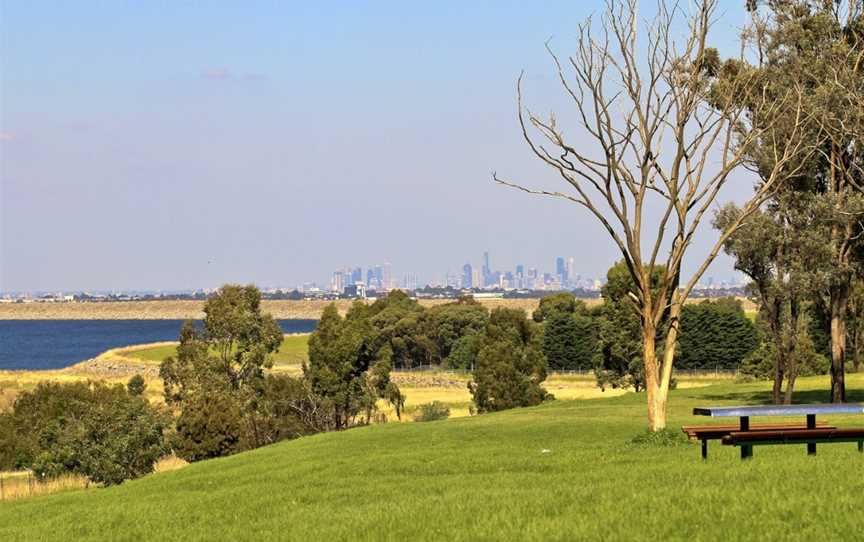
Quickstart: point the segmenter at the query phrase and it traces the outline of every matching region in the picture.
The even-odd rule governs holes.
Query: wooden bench
[[[733,431],[722,438],[722,444],[727,445],[748,447],[763,445],[807,444],[809,455],[816,455],[816,443],[858,442],[858,451],[864,453],[864,428],[845,429],[825,428],[816,426],[818,428],[804,429],[795,429],[756,431]]]
[[[701,448],[701,453],[703,460],[707,459],[708,447],[708,440],[720,440],[734,432],[740,432],[741,428],[739,424],[729,425],[697,425],[683,426],[682,431],[687,435],[690,440],[700,440],[702,445]],[[761,433],[771,431],[798,430],[807,430],[806,424],[798,423],[774,423],[772,424],[754,424],[749,426],[749,431]],[[837,428],[821,422],[815,425],[820,429],[835,429]]]

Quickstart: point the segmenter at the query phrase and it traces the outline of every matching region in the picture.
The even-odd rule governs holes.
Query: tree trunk
[[[793,395],[795,382],[797,378],[798,370],[797,358],[798,354],[797,349],[799,333],[807,333],[807,329],[799,330],[800,310],[800,306],[797,297],[793,294],[790,298],[789,302],[790,308],[790,316],[788,326],[789,335],[785,338],[787,343],[785,353],[785,371],[787,375],[787,386],[785,391],[783,404],[792,404]]]
[[[846,401],[845,376],[846,332],[846,310],[848,302],[848,288],[841,286],[833,286],[830,293],[830,326],[832,359],[831,366],[831,401],[835,403],[841,403]]]
[[[653,319],[643,315],[643,324],[642,329],[645,390],[647,395],[648,411],[648,423],[649,431],[655,432],[666,428],[666,397],[661,394],[656,353],[656,330],[653,324]]]
[[[783,399],[782,394],[783,383],[787,361],[786,354],[786,343],[782,330],[781,315],[782,301],[775,297],[769,309],[770,327],[775,346],[774,373],[772,393],[772,402],[780,405]]]

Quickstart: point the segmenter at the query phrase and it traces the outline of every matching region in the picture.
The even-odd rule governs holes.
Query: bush
[[[152,472],[155,462],[166,453],[164,435],[170,422],[169,416],[162,410],[152,406],[142,397],[131,394],[121,385],[109,386],[99,383],[83,383],[65,384],[41,383],[35,390],[23,393],[16,401],[11,413],[3,416],[0,428],[4,443],[0,448],[0,469],[17,468],[31,468],[41,480],[68,473],[84,475],[94,482],[112,485]]]
[[[147,386],[144,379],[139,373],[131,377],[127,384],[127,389],[130,394],[137,396],[141,396],[146,390]]]
[[[176,433],[173,444],[175,454],[182,459],[191,462],[228,455],[250,448],[244,427],[243,416],[239,402],[227,390],[215,390],[211,392],[204,391],[188,395],[183,402],[183,408],[176,422]]]
[[[433,402],[421,405],[419,406],[420,413],[414,417],[414,420],[418,422],[427,422],[447,419],[450,415],[450,409],[444,404],[438,401],[433,401]]]

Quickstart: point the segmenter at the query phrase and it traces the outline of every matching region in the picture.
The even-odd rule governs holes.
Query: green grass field
[[[88,489],[0,504],[0,540],[507,540],[823,540],[860,538],[864,527],[861,504],[864,493],[864,457],[853,444],[821,445],[816,457],[808,457],[803,446],[760,447],[752,461],[741,463],[737,450],[713,444],[708,463],[701,462],[697,444],[657,447],[631,444],[631,438],[643,431],[645,407],[642,395],[631,394],[605,399],[555,401],[538,407],[439,422],[379,425],[308,437],[221,459],[198,463],[174,472],[159,473],[109,489]],[[766,402],[768,384],[722,384],[677,390],[672,394],[670,426],[709,421],[689,415],[693,405]],[[815,402],[825,399],[826,377],[801,379],[796,402]],[[864,402],[864,375],[849,375],[850,399]],[[840,426],[864,425],[864,416],[826,418]]]
[[[303,362],[308,360],[308,334],[302,335],[286,335],[279,350],[273,356],[274,366],[281,366],[298,365]],[[129,357],[156,363],[161,363],[165,358],[176,354],[176,345],[168,344],[142,349],[131,349],[123,354]]]

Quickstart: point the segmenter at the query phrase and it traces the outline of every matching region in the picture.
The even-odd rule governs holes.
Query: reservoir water
[[[183,320],[0,320],[0,370],[21,369],[59,369],[92,358],[108,349],[143,343],[177,340]],[[278,320],[285,333],[312,332],[317,324],[317,320]]]

